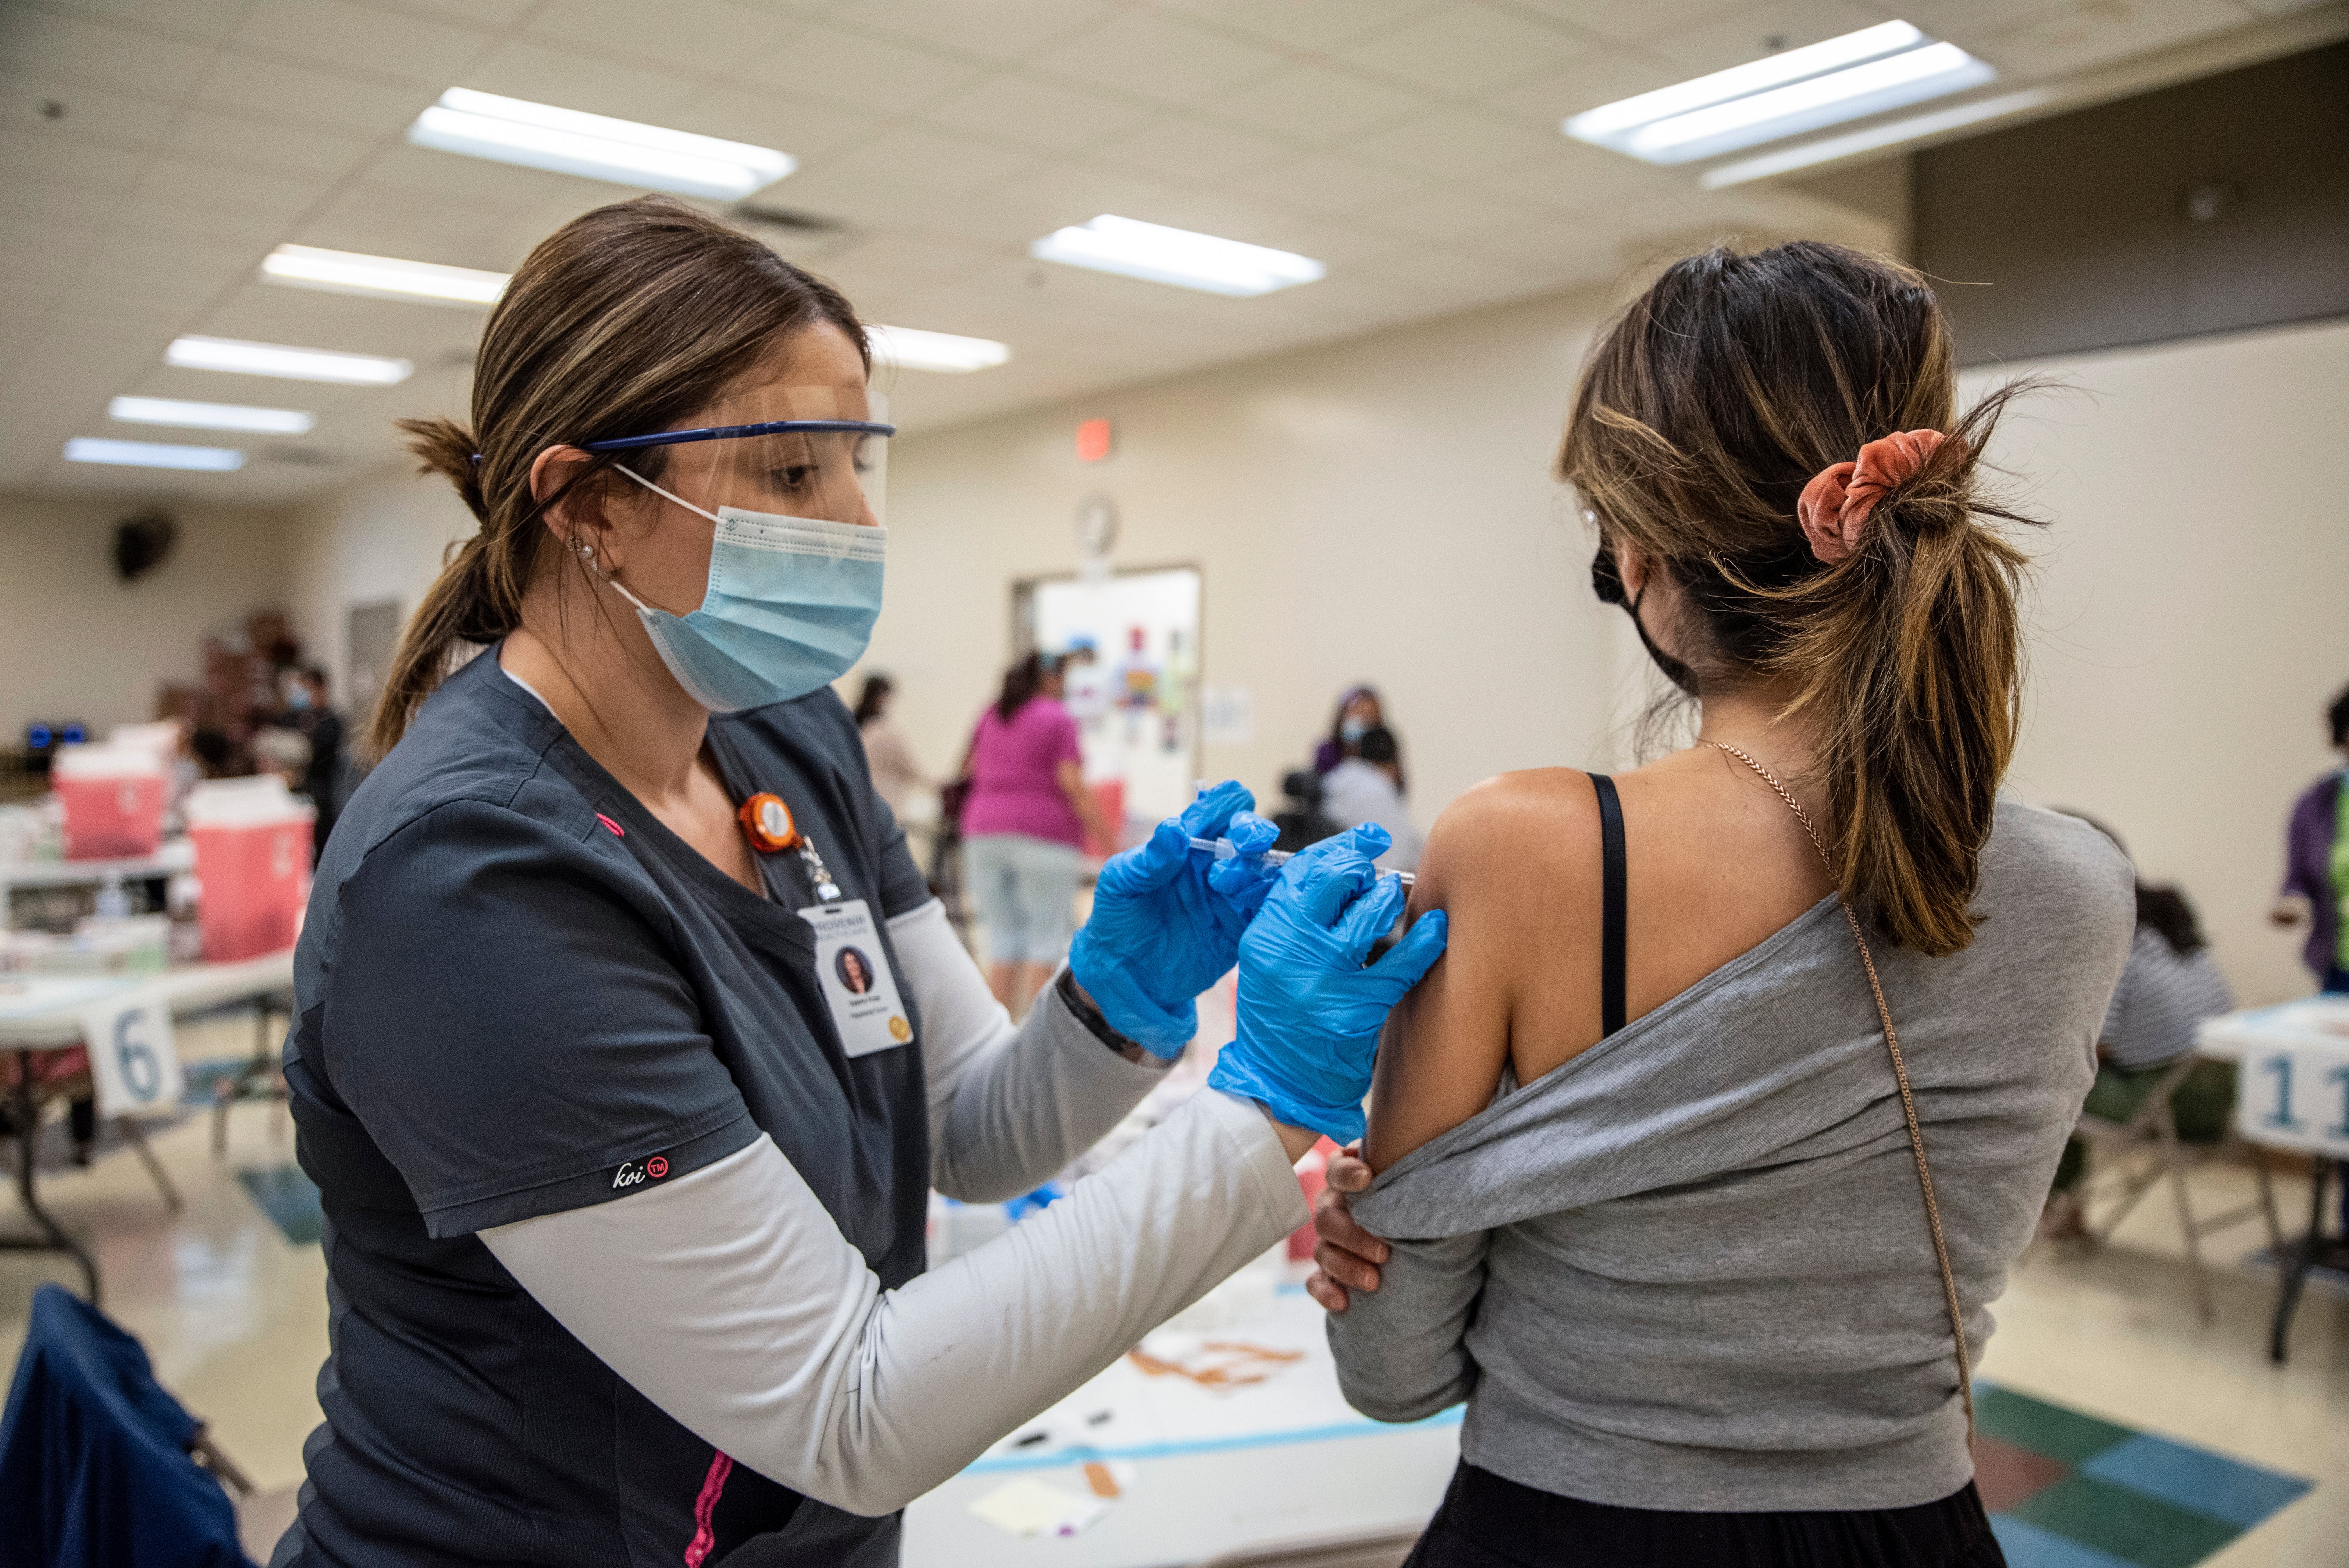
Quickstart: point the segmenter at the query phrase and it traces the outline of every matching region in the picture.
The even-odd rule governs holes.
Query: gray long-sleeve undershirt
[[[626,1198],[481,1232],[490,1252],[554,1318],[630,1384],[703,1439],[776,1481],[850,1512],[885,1514],[950,1477],[1005,1433],[1079,1387],[1158,1325],[1304,1222],[1308,1212],[1277,1135],[1258,1107],[1207,1090],[1041,1214],[898,1290],[885,1292],[798,1172],[768,1138],[688,1176]],[[941,1191],[978,1200],[1030,1189],[1112,1128],[1158,1077],[1105,1049],[1051,994],[1014,1030],[934,904],[890,922],[891,935],[924,1021],[935,1182]]]

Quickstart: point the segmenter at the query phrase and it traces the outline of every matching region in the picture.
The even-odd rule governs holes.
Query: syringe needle
[[[1220,859],[1231,858],[1239,852],[1233,841],[1227,838],[1212,840],[1193,836],[1187,841],[1191,848],[1210,853]],[[1293,851],[1268,850],[1262,852],[1262,858],[1268,865],[1282,865],[1293,857]],[[1415,875],[1408,872],[1393,872],[1404,887],[1415,885]]]

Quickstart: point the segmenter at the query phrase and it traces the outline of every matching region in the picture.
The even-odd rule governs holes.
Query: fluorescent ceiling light
[[[283,243],[263,261],[261,271],[266,281],[329,292],[369,297],[450,304],[467,308],[494,304],[510,280],[507,273]]]
[[[119,422],[262,433],[296,435],[307,433],[316,424],[314,415],[299,410],[140,397],[116,397],[109,401],[109,417]]]
[[[949,373],[967,373],[1002,365],[1011,356],[1008,346],[992,340],[916,329],[874,325],[867,327],[867,338],[874,356],[903,368]]]
[[[1561,128],[1571,137],[1660,164],[1675,164],[1705,158],[1957,92],[1993,79],[1995,69],[1951,44],[1935,42],[1908,22],[1891,22],[1606,106],[1567,119]]]
[[[410,144],[498,161],[686,195],[739,200],[792,173],[798,166],[792,155],[773,150],[452,87],[412,124],[405,137]]]
[[[1065,227],[1030,244],[1030,255],[1036,258],[1237,297],[1253,296],[1319,280],[1327,274],[1323,264],[1306,256],[1103,213],[1080,227]]]
[[[233,471],[244,466],[244,454],[237,449],[77,437],[65,443],[65,459],[77,462],[208,471]]]
[[[1698,183],[1707,190],[1724,189],[1898,146],[1989,120],[2021,113],[2054,101],[2055,94],[2045,88],[2033,88],[1893,121],[1837,136],[1817,139],[1705,170]]]
[[[390,386],[405,381],[412,372],[412,363],[404,359],[192,335],[177,338],[166,348],[166,363],[175,366],[347,385]]]

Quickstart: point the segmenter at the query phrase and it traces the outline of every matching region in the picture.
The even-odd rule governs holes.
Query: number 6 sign
[[[97,1090],[98,1110],[102,1117],[166,1114],[177,1111],[184,1090],[184,1078],[173,1035],[168,1002],[132,995],[91,1007],[83,1014],[84,1035]]]

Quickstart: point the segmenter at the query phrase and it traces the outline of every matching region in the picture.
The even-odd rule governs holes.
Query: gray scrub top
[[[730,1462],[623,1382],[523,1292],[474,1234],[484,1228],[627,1197],[771,1137],[888,1289],[922,1271],[928,1154],[919,1031],[905,1047],[847,1056],[813,975],[814,940],[796,911],[817,902],[797,853],[761,855],[768,899],[737,884],[642,810],[497,663],[494,648],[450,678],[343,810],[319,867],[296,959],[296,1019],[285,1057],[301,1163],[322,1191],[332,1334],[298,1523],[274,1560],[307,1565],[506,1563],[562,1564],[894,1563],[897,1520],[848,1516]],[[874,795],[854,721],[829,688],[797,701],[711,720],[709,748],[735,799],[767,789],[785,799],[847,898],[867,903],[884,961],[897,967],[884,923],[929,899],[893,816]]]

